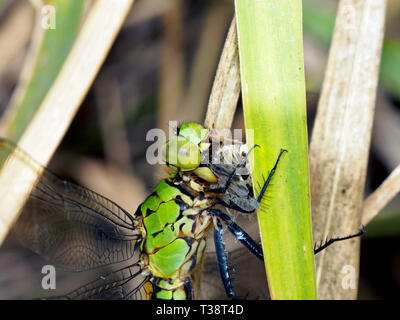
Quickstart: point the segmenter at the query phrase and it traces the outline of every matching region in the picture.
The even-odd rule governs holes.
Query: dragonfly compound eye
[[[201,125],[197,123],[186,123],[188,124],[183,124],[179,129],[178,133],[189,141],[197,145],[207,137],[209,133],[209,130],[205,128]]]
[[[200,165],[201,161],[201,155],[200,148],[195,144],[189,141],[185,138],[180,136],[176,136],[168,140],[166,144],[165,157],[166,162],[171,166],[176,168],[182,171],[190,171],[196,168]]]

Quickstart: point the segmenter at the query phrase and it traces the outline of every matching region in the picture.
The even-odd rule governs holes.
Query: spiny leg
[[[211,213],[218,216],[226,222],[227,222],[227,226],[229,231],[233,234],[235,238],[239,241],[254,255],[262,261],[264,260],[263,257],[263,253],[261,247],[239,226],[226,214],[219,210],[211,210]]]
[[[344,237],[331,238],[330,240],[325,241],[325,243],[323,245],[322,242],[318,248],[316,248],[314,246],[314,255],[320,252],[325,249],[329,246],[335,242],[346,240],[357,237],[361,236],[366,232],[363,225],[360,231],[358,233],[354,234]]]
[[[260,203],[265,192],[275,172],[280,159],[283,153],[288,151],[284,149],[281,149],[277,159],[274,166],[270,172],[266,181],[265,181],[263,186],[259,194],[256,199],[258,203]]]
[[[218,217],[215,217],[215,221],[216,227],[214,230],[214,239],[216,250],[218,265],[219,270],[223,285],[225,290],[228,297],[232,299],[237,299],[234,293],[231,276],[229,269],[227,253],[225,243],[223,236],[223,230],[222,225]]]

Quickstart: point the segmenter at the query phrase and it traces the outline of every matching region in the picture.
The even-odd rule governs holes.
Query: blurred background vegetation
[[[154,142],[146,140],[147,130],[157,127],[167,129],[169,120],[203,122],[216,67],[233,14],[233,0],[136,0],[105,62],[49,167],[57,175],[79,183],[108,197],[132,213],[163,175],[163,170],[156,170],[146,162],[146,148]],[[0,116],[5,117],[8,106],[17,103],[26,105],[28,109],[24,114],[27,119],[33,115],[29,108],[39,103],[46,92],[46,83],[54,81],[65,54],[69,49],[91,0],[75,1],[82,4],[67,9],[73,18],[66,21],[57,16],[57,28],[65,32],[52,37],[50,32],[42,43],[43,52],[36,64],[37,70],[30,93],[18,103],[14,90],[23,75],[25,61],[32,58],[32,43],[35,39],[34,33],[38,1],[16,0],[0,0]],[[386,29],[367,180],[366,196],[376,189],[380,184],[400,162],[400,0],[388,0]],[[359,299],[400,298],[400,196],[398,196],[367,226],[367,233],[362,240]],[[305,70],[307,91],[308,127],[311,132],[326,65],[338,0],[303,0]],[[42,260],[21,246],[11,233],[0,250],[0,298],[31,298],[43,295],[35,290],[40,285]],[[233,239],[228,237],[236,289],[244,297],[247,293],[249,298],[265,298],[265,275],[263,265],[244,250]],[[224,298],[211,241],[205,265],[202,297],[209,299]],[[62,274],[58,279],[60,286],[71,289],[93,278],[93,274],[80,274],[80,279],[74,275]],[[253,237],[258,237],[256,218],[237,217]],[[233,127],[244,128],[240,99]]]

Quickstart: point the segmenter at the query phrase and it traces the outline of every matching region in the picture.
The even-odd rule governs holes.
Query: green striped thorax
[[[178,130],[177,135],[169,139],[164,146],[163,155],[164,159],[168,165],[175,173],[186,172],[190,171],[206,181],[212,183],[217,183],[217,178],[208,167],[201,167],[202,152],[207,151],[211,145],[208,141],[210,131],[197,123],[188,123],[182,125]]]

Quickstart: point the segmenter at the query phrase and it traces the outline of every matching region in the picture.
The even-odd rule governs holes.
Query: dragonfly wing
[[[131,300],[147,300],[151,297],[152,287],[148,277],[142,275],[142,271],[138,263],[137,263],[118,270],[114,271],[95,280],[77,289],[63,297],[56,297],[59,299],[68,299],[79,300],[83,299],[96,300],[118,300],[122,299]]]
[[[8,155],[12,153],[29,168],[35,172],[44,171],[34,187],[19,218],[16,223],[14,230],[22,244],[40,255],[53,264],[64,269],[74,271],[82,271],[124,261],[131,258],[134,254],[135,241],[140,237],[139,233],[135,228],[135,218],[111,201],[90,190],[62,180],[57,177],[41,166],[24,152],[8,142],[0,140],[0,165],[7,160]]]

